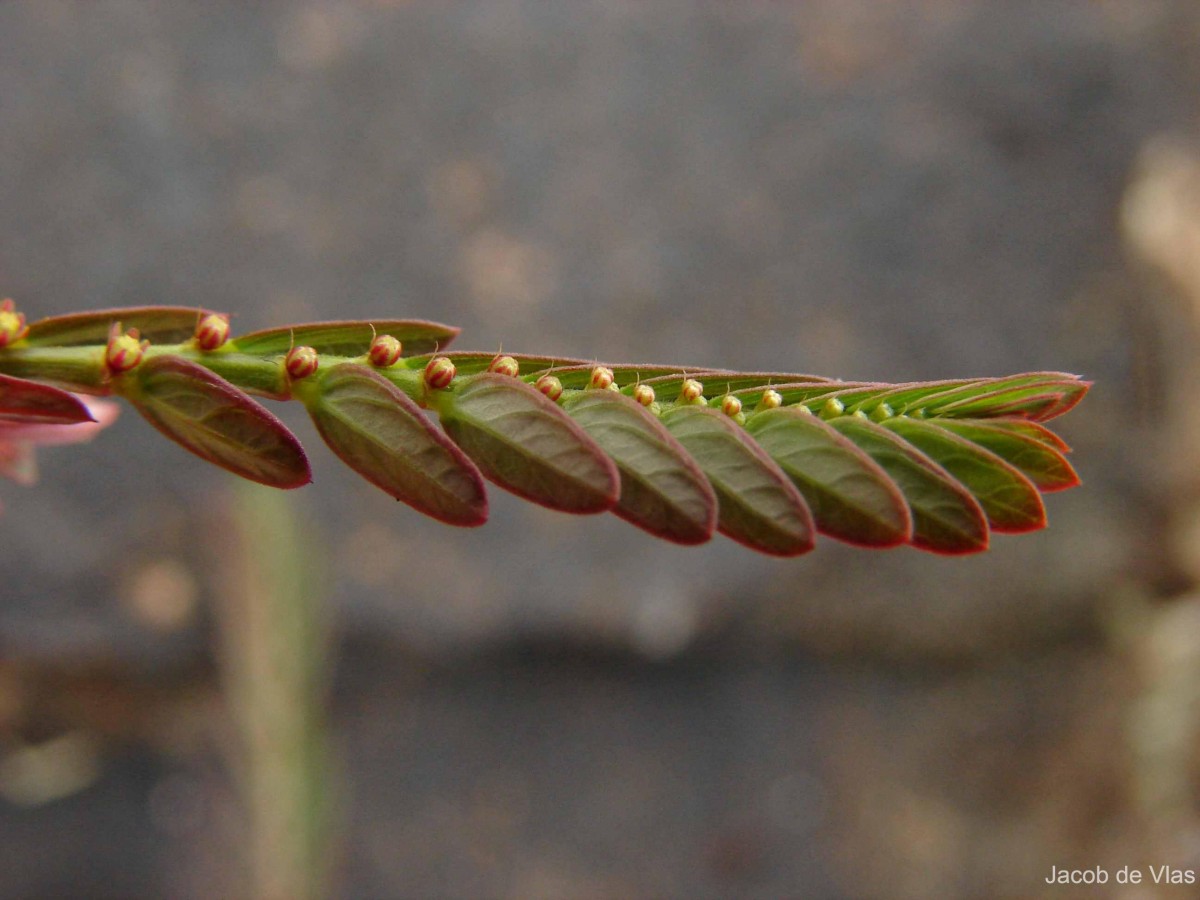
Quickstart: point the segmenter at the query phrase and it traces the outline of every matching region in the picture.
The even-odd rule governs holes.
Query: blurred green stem
[[[238,760],[250,833],[247,844],[252,896],[265,900],[305,900],[327,896],[333,855],[331,765],[325,712],[329,678],[330,627],[317,557],[297,521],[296,503],[288,494],[239,481],[232,498],[233,521],[219,616],[223,683],[239,736]]]

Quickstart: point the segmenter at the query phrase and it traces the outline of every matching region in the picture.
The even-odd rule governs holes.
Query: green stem
[[[77,392],[105,395],[121,391],[105,365],[105,348],[100,346],[62,347],[23,347],[19,344],[0,353],[0,373],[56,384]],[[282,356],[262,357],[239,352],[233,344],[212,352],[202,351],[190,341],[172,345],[155,345],[147,348],[144,359],[166,355],[177,356],[201,365],[245,391],[278,400],[290,400],[295,386],[287,377]],[[402,359],[396,366],[375,370],[418,403],[424,402],[424,392],[421,369],[409,369]],[[352,362],[369,365],[365,357],[346,357],[321,354],[321,366],[326,369],[342,363]]]

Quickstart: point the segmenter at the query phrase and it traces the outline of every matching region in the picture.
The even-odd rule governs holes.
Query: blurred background
[[[800,560],[767,560],[722,539],[698,550],[666,546],[612,517],[569,519],[491,491],[493,518],[482,530],[454,531],[393,502],[335,462],[298,410],[274,406],[310,446],[317,483],[287,496],[246,488],[163,440],[129,411],[92,445],[44,452],[37,488],[0,485],[0,897],[820,898],[1069,896],[1043,882],[1051,867],[1200,866],[1200,411],[1193,396],[1200,381],[1200,8],[1193,1],[680,3],[676,2],[74,3],[0,3],[0,289],[32,317],[107,306],[165,303],[230,310],[237,332],[309,319],[408,315],[462,326],[457,346],[897,381],[1064,369],[1096,380],[1091,396],[1060,425],[1085,486],[1047,499],[1051,527],[968,559],[854,550],[827,539]],[[1160,888],[1109,887],[1112,897],[1169,896]]]

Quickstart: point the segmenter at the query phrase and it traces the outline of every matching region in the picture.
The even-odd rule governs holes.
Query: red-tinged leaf
[[[695,545],[711,540],[716,524],[717,499],[703,472],[680,444],[651,413],[632,399],[608,390],[586,390],[564,397],[563,408],[616,463],[620,476],[620,497],[613,511],[619,516],[654,535],[680,544]]]
[[[849,440],[816,416],[785,407],[754,414],[748,419],[747,428],[750,434],[796,484],[811,508],[819,531],[849,543],[871,547],[892,547],[909,542],[912,535],[912,523],[909,508],[897,486],[879,465]]]
[[[1071,447],[1058,435],[1042,424],[1024,418],[1008,418],[998,417],[985,419],[969,419],[955,418],[957,422],[985,425],[991,428],[999,428],[1040,442],[1063,454],[1071,452]]]
[[[1032,386],[1021,390],[999,391],[970,400],[945,406],[928,412],[929,418],[944,418],[957,416],[961,413],[970,418],[1021,417],[1036,421],[1052,418],[1052,411],[1067,401],[1066,393],[1047,386]]]
[[[424,415],[415,402],[385,379],[364,365],[345,363],[320,373],[315,391],[305,393],[306,408],[327,445],[351,468],[393,497],[434,518],[456,526],[478,526],[487,520],[488,504],[481,474],[460,449]]]
[[[1079,485],[1079,477],[1071,465],[1058,450],[1035,438],[1015,432],[1007,427],[988,424],[988,420],[962,420],[938,417],[929,422],[967,439],[991,451],[1025,474],[1041,492],[1051,492],[1063,490]]]
[[[1045,512],[1041,497],[1035,486],[1018,470],[990,451],[968,440],[926,421],[903,417],[897,417],[880,423],[909,442],[960,481],[978,500],[993,530],[1005,533],[1020,533],[1040,529],[1046,525]]]
[[[0,421],[59,424],[69,424],[95,421],[85,404],[70,393],[48,385],[0,374]]]
[[[473,459],[487,478],[518,495],[553,509],[574,513],[597,513],[609,510],[618,502],[620,482],[616,467],[591,437],[556,404],[523,381],[489,372],[457,380],[455,390],[436,393],[432,399],[448,434]]]
[[[944,469],[895,434],[865,419],[854,416],[843,416],[830,420],[829,424],[852,441],[880,464],[901,490],[911,510],[913,518],[913,546],[936,553],[956,555],[979,552],[987,549],[989,541],[988,525],[984,512],[973,496]]]
[[[1060,417],[1073,409],[1086,395],[1092,386],[1092,382],[1084,381],[1078,381],[1065,386],[1057,403],[1048,409],[1033,418],[1040,422],[1048,421]]]
[[[796,556],[810,551],[814,545],[815,527],[808,507],[796,486],[762,448],[752,440],[744,429],[720,412],[700,407],[679,407],[666,412],[661,421],[700,466],[715,490],[719,501],[718,529],[727,536],[755,550],[778,556]]]
[[[919,402],[908,405],[907,410],[923,409],[927,416],[952,415],[956,417],[991,417],[1008,415],[1036,419],[1054,418],[1059,408],[1064,412],[1075,405],[1085,395],[1090,384],[1066,373],[1042,372],[991,379],[971,386],[925,398]]]
[[[240,390],[202,366],[170,355],[152,357],[113,383],[151,424],[169,438],[204,459],[252,481],[279,488],[296,488],[312,481],[307,458],[298,440],[275,416]]]
[[[236,337],[233,343],[237,350],[251,355],[270,356],[285,354],[292,346],[309,346],[321,354],[352,357],[366,354],[374,337],[386,334],[401,340],[405,356],[428,353],[447,345],[460,333],[457,327],[421,320],[376,319],[372,320],[307,323],[261,330]]]
[[[137,328],[141,337],[156,343],[179,343],[192,338],[197,322],[211,310],[184,307],[162,306],[141,306],[108,309],[44,318],[30,324],[25,340],[29,346],[75,346],[93,344],[106,345],[112,323],[119,322],[124,330]]]

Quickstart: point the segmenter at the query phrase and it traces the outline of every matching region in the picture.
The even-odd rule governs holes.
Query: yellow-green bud
[[[890,405],[885,402],[879,404],[870,412],[869,417],[876,422],[880,422],[892,417],[894,414]]]
[[[763,392],[758,408],[766,410],[778,408],[783,404],[783,399],[781,394],[773,389],[768,389]]]
[[[402,352],[402,343],[395,337],[386,334],[376,336],[373,340],[368,351],[369,362],[376,367],[383,368],[391,367],[400,359]]]
[[[732,418],[737,417],[742,411],[742,401],[737,397],[731,394],[727,394],[722,397],[720,407],[722,412],[726,415]]]
[[[561,396],[563,392],[563,386],[560,380],[555,376],[547,374],[539,377],[535,383],[534,387],[543,394],[553,401],[557,401]]]
[[[614,384],[614,373],[610,368],[603,366],[595,366],[590,373],[588,388],[593,389],[607,389]]]
[[[633,393],[633,398],[640,404],[647,407],[651,406],[655,401],[656,397],[654,389],[650,386],[645,384],[637,384]]]
[[[826,400],[822,406],[821,413],[822,417],[830,418],[839,416],[844,413],[844,404],[839,399],[831,397]]]
[[[25,315],[16,311],[14,303],[11,299],[5,299],[0,304],[0,348],[3,348],[23,338],[28,332]]]
[[[704,388],[703,384],[697,380],[688,378],[684,380],[681,386],[680,394],[679,398],[681,403],[696,405],[702,405],[704,402],[703,394]]]
[[[294,380],[304,379],[314,374],[319,369],[319,357],[317,352],[314,348],[307,346],[294,346],[287,354],[284,361],[285,369],[289,377]]]
[[[487,371],[511,377],[517,377],[519,374],[519,364],[512,356],[501,356],[497,355],[490,363]]]
[[[125,334],[120,334],[118,328],[114,327],[110,334],[105,353],[105,362],[111,374],[118,374],[131,370],[140,363],[150,342],[146,340],[140,340],[140,335],[138,329],[131,329]]]
[[[444,389],[449,386],[456,374],[456,368],[454,364],[447,356],[436,356],[431,359],[424,370],[424,380],[427,386],[432,389]]]
[[[213,351],[224,345],[230,336],[230,321],[228,316],[221,314],[209,314],[201,319],[197,324],[194,335],[196,344],[202,351]]]

